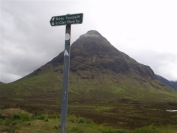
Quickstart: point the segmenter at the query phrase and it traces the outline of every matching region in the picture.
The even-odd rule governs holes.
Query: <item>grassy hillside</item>
[[[99,71],[99,69],[95,69],[91,72],[86,70],[84,71],[70,72],[69,85],[69,102],[83,102],[85,99],[87,102],[99,102],[103,100],[107,102],[110,101],[114,101],[124,99],[151,101],[176,101],[177,93],[173,90],[164,85],[157,80],[144,79],[135,74],[133,78],[131,75],[126,75],[118,74],[112,71],[106,70]],[[43,73],[37,75],[31,74],[22,79],[12,83],[1,86],[0,89],[1,97],[3,96],[9,98],[17,98],[19,102],[20,100],[28,102],[35,100],[40,99],[40,101],[51,102],[55,102],[52,104],[56,104],[56,101],[60,101],[62,85],[63,70],[63,66],[61,65],[49,70]],[[91,76],[94,75],[94,78]]]
[[[4,83],[0,81],[0,85],[3,85]]]

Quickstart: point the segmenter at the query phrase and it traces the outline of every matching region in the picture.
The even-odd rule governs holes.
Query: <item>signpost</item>
[[[79,13],[81,14],[71,14],[60,16],[53,16],[50,21],[51,26],[68,25],[66,24],[81,24],[83,20],[83,13]]]
[[[51,18],[50,22],[51,26],[55,26],[66,25],[65,42],[64,59],[63,83],[62,96],[62,101],[61,116],[61,120],[60,133],[66,133],[66,129],[67,115],[68,97],[68,83],[69,75],[70,57],[70,47],[71,29],[71,24],[81,24],[83,20],[83,13],[79,13],[81,14],[69,14],[61,16],[55,16]]]

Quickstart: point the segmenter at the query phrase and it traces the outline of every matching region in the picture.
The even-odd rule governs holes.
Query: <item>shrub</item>
[[[77,122],[80,123],[85,123],[85,119],[81,117],[79,117]]]
[[[85,132],[81,129],[77,127],[73,127],[71,130],[71,133],[83,133]]]
[[[69,121],[73,123],[77,122],[77,117],[74,115],[70,115],[69,117]]]
[[[55,124],[54,129],[58,130],[59,128],[60,130],[60,125],[56,126]]]
[[[55,119],[59,117],[55,114],[51,115],[48,115],[49,120],[50,119]]]
[[[15,120],[28,121],[30,120],[30,118],[29,114],[21,113],[15,113],[17,114],[13,114],[12,119]]]
[[[86,119],[86,123],[89,124],[94,124],[94,122],[92,120],[88,119]]]
[[[113,127],[107,127],[99,130],[103,133],[128,133],[126,131],[112,128]]]
[[[5,117],[0,114],[0,119],[4,119]]]
[[[135,130],[133,133],[157,133],[156,129],[153,127],[154,128],[149,128],[143,127],[145,128],[140,128]]]
[[[39,120],[45,120],[45,116],[44,115],[41,115],[34,117]]]

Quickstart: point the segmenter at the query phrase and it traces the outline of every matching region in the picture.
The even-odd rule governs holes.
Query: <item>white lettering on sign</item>
[[[76,20],[76,23],[80,23],[80,20]]]
[[[53,17],[52,20],[53,22],[55,19],[55,17]]]
[[[66,24],[66,21],[59,21],[59,24]]]
[[[66,19],[77,19],[81,17],[78,15],[74,16],[66,16]]]
[[[56,25],[66,24],[66,21],[56,21],[55,24]]]
[[[67,23],[70,24],[75,23],[75,20],[67,20]]]
[[[56,20],[64,20],[64,17],[56,17],[55,21]]]

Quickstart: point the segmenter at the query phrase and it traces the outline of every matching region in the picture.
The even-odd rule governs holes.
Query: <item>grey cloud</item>
[[[13,73],[1,73],[0,75],[0,79],[4,82],[2,83],[9,83],[21,78],[20,76],[12,74]]]
[[[71,43],[75,41],[81,34],[85,34],[89,30],[97,30],[111,42],[117,42],[120,35],[116,33],[124,34],[126,30],[127,24],[132,24],[127,22],[120,23],[122,20],[119,21],[114,21],[115,18],[108,22],[110,14],[109,10],[105,10],[105,7],[108,7],[107,4],[101,5],[98,11],[97,7],[99,2],[93,4],[92,2],[70,1],[2,1],[1,12],[2,17],[1,24],[1,38],[0,60],[1,64],[0,67],[0,81],[9,82],[16,79],[24,76],[28,74],[49,61],[56,56],[62,51],[64,50],[65,26],[51,27],[49,22],[52,16],[63,15],[69,13],[84,13],[84,17],[83,24],[79,25],[72,25],[71,30]],[[155,72],[159,72],[159,66],[165,65],[167,63],[165,61],[170,62],[168,61],[174,62],[176,59],[175,55],[170,55],[169,53],[163,54],[153,52],[141,51],[130,51],[126,49],[122,51],[126,53],[136,60],[141,63],[151,66]],[[115,27],[115,22],[120,22],[117,26],[123,24],[124,28]],[[121,17],[119,14],[114,14],[117,12],[113,12],[112,16]],[[119,7],[120,11],[129,11]],[[109,40],[108,36],[113,37]],[[122,12],[122,16],[126,14]],[[134,29],[137,29],[136,24]]]

